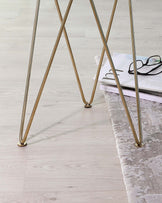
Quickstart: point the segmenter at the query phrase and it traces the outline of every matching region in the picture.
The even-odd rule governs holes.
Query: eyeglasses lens
[[[136,62],[137,68],[138,69],[142,68],[143,66],[143,62],[141,60],[137,60]],[[134,63],[132,63],[130,67],[130,71],[132,71],[133,73],[134,69]]]
[[[155,65],[160,63],[161,61],[161,60],[160,56],[153,56],[148,59],[148,64],[146,65]]]

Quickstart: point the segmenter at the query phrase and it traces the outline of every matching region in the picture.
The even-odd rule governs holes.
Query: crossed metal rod
[[[109,23],[106,35],[106,38],[104,35],[96,9],[95,5],[93,0],[89,0],[97,25],[103,43],[103,47],[100,59],[97,70],[96,76],[91,95],[90,101],[88,102],[86,101],[80,80],[75,61],[66,29],[65,25],[73,0],[69,0],[69,2],[63,18],[62,16],[58,0],[54,0],[61,24],[51,56],[46,70],[39,90],[25,131],[23,135],[26,111],[28,96],[30,81],[31,73],[33,58],[35,43],[36,33],[38,21],[39,12],[40,4],[40,0],[37,0],[36,7],[34,22],[30,54],[28,68],[24,98],[20,127],[19,140],[18,146],[23,147],[27,145],[26,141],[39,103],[48,75],[60,40],[62,33],[64,33],[65,38],[71,59],[77,81],[79,88],[82,100],[85,105],[85,108],[90,108],[95,96],[96,89],[101,68],[105,52],[108,59],[118,88],[129,123],[135,140],[136,146],[141,147],[143,142],[142,131],[141,119],[140,110],[140,104],[139,97],[138,84],[136,58],[135,40],[134,35],[134,30],[132,10],[132,4],[131,0],[128,0],[129,4],[130,25],[131,29],[131,34],[132,48],[134,67],[134,77],[135,83],[136,99],[137,107],[138,123],[138,127],[139,137],[137,134],[125,99],[115,68],[109,49],[107,43],[111,29],[118,0],[114,0],[114,3]]]

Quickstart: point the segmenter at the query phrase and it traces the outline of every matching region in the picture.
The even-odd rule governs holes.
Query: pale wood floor
[[[71,63],[64,40],[61,40],[57,54],[45,88],[45,90],[29,135],[28,144],[27,148],[18,148],[16,144],[18,140],[18,136],[24,89],[31,36],[31,32],[35,5],[35,1],[31,0],[15,0],[12,2],[9,0],[0,0],[0,111],[1,115],[0,120],[0,132],[1,137],[0,148],[0,202],[13,202],[38,203],[42,202],[75,203],[123,203],[127,203],[127,198],[119,161],[117,154],[114,137],[112,131],[110,119],[104,100],[102,93],[98,90],[96,95],[94,104],[92,109],[84,109],[80,97],[74,76]],[[87,97],[89,96],[93,82],[92,78],[96,70],[96,66],[94,60],[94,56],[100,54],[102,45],[99,36],[90,8],[88,1],[83,0],[81,1],[75,1],[72,7],[72,11],[68,19],[67,27],[70,38],[83,85]],[[35,56],[33,67],[28,112],[28,117],[43,74],[49,58],[49,54],[53,46],[59,26],[59,21],[53,0],[42,0]],[[127,2],[123,0],[119,2],[118,9],[119,13],[115,19],[115,22],[110,39],[110,46],[113,51],[124,52],[130,53],[129,35],[128,12]],[[103,25],[107,26],[111,8],[113,1],[107,1],[102,0],[95,2]],[[141,17],[143,15],[142,11],[145,7],[144,2],[141,6],[137,1],[136,12],[140,10]],[[61,5],[63,10],[66,8],[67,0],[61,0]],[[143,37],[140,31],[142,25],[139,23],[137,28],[141,38]],[[140,43],[137,45],[140,50],[147,52]],[[150,8],[158,7],[157,2],[153,5],[150,0]],[[153,45],[153,50],[160,48],[160,44]],[[136,20],[141,23],[139,15]],[[147,49],[149,55],[152,52]]]

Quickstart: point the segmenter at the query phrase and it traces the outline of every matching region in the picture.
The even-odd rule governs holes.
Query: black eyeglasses
[[[162,64],[161,57],[158,55],[155,55],[151,56],[147,59],[145,63],[141,60],[136,60],[137,68],[137,74],[140,75],[150,76],[157,75],[161,73],[162,73]],[[128,73],[130,74],[134,74],[134,62],[132,62],[129,66],[129,68]]]

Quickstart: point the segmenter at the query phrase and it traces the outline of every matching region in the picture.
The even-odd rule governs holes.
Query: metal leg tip
[[[91,108],[93,106],[91,104],[87,103],[87,105],[86,103],[84,107],[87,108]]]
[[[18,143],[17,145],[20,147],[24,147],[27,146],[27,143]]]
[[[138,148],[140,148],[144,146],[144,144],[142,143],[135,143],[135,146]]]

